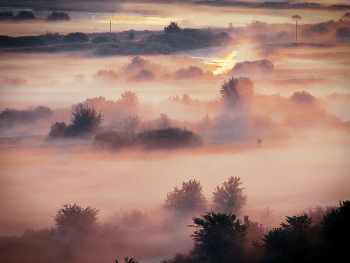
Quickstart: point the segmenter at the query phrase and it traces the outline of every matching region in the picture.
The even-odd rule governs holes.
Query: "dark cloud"
[[[52,12],[49,16],[48,14],[47,21],[69,21],[70,19],[70,17],[68,13],[62,12]]]

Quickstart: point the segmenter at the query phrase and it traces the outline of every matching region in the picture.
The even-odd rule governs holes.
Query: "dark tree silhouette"
[[[76,32],[72,33],[67,34],[69,35],[64,36],[63,41],[65,43],[74,43],[87,42],[89,41],[89,37],[84,33],[80,32]]]
[[[242,224],[240,220],[236,220],[236,215],[210,212],[200,216],[201,217],[193,217],[194,225],[189,226],[196,228],[196,229],[191,236],[194,240],[195,246],[191,254],[201,256],[210,260],[210,262],[234,262],[237,260],[241,259],[243,247],[242,247],[245,242],[246,230],[248,226]]]
[[[65,204],[62,209],[58,210],[56,215],[54,218],[55,221],[57,226],[66,228],[69,227],[73,227],[85,229],[93,227],[97,225],[97,215],[99,211],[98,209],[89,207],[85,208],[82,208],[81,206],[74,204],[75,205]]]
[[[89,106],[84,106],[81,104],[79,104],[72,113],[72,117],[70,126],[74,134],[85,133],[93,133],[98,132],[101,127],[102,122],[103,124],[103,117],[101,113],[102,112],[98,113],[92,105],[91,109]]]
[[[170,24],[166,27],[164,27],[165,34],[166,33],[179,33],[181,32],[181,28],[179,26],[176,22],[170,22]]]
[[[321,226],[323,227],[323,235],[327,242],[329,242],[340,249],[344,249],[350,247],[350,239],[349,241],[350,233],[350,201],[346,201],[340,204],[340,207],[337,209],[333,209],[330,213],[325,216],[321,222]]]
[[[219,185],[215,188],[215,192],[213,192],[213,210],[219,212],[223,212],[238,213],[246,203],[247,199],[247,195],[244,194],[244,188],[238,187],[243,183],[240,177],[235,177],[233,176],[228,178],[228,182],[224,181],[223,186],[220,187]]]
[[[64,122],[54,122],[56,123],[52,124],[50,132],[49,131],[49,136],[53,138],[62,138],[67,136],[67,124]]]
[[[244,77],[234,78],[232,77],[227,83],[225,80],[220,89],[221,99],[228,105],[234,106],[235,105],[244,97],[251,94],[253,91],[254,83],[249,79],[251,78]]]
[[[202,187],[199,182],[194,179],[182,183],[182,188],[174,187],[174,191],[168,193],[165,202],[165,207],[166,209],[178,212],[187,212],[204,211],[207,206],[207,200],[203,193]]]

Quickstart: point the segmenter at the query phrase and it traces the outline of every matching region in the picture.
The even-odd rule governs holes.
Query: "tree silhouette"
[[[84,229],[87,229],[97,225],[97,215],[99,211],[98,209],[89,207],[85,208],[75,204],[74,205],[64,204],[62,209],[58,210],[56,215],[54,218],[57,226],[66,228],[68,227],[72,227]]]
[[[242,247],[245,242],[245,238],[247,226],[242,224],[240,220],[236,220],[236,215],[210,212],[200,216],[201,217],[193,217],[194,225],[189,226],[196,228],[196,229],[191,236],[194,240],[195,244],[192,254],[207,258],[212,262],[228,262],[228,259],[233,262],[241,258]]]
[[[244,188],[238,188],[242,183],[240,177],[235,177],[233,176],[228,178],[228,182],[224,181],[223,186],[220,187],[219,185],[215,188],[216,192],[213,192],[213,211],[224,212],[238,213],[246,203],[247,197],[244,193]]]
[[[178,190],[178,187],[174,187],[174,191],[168,193],[165,202],[165,207],[166,209],[178,212],[184,212],[205,211],[207,204],[207,200],[203,193],[202,188],[199,181],[194,179],[182,183],[182,188]]]
[[[221,98],[228,106],[234,106],[240,101],[246,97],[250,97],[253,92],[254,84],[248,77],[244,77],[234,78],[232,77],[228,82],[224,81],[222,85],[220,90]]]
[[[166,33],[177,33],[181,32],[181,28],[179,26],[176,22],[170,22],[170,24],[166,27],[164,27],[165,34]]]
[[[85,106],[85,107],[81,104],[79,104],[72,113],[73,117],[72,115],[71,124],[67,127],[71,129],[74,134],[84,133],[86,132],[90,133],[94,133],[98,131],[101,127],[101,125],[103,122],[103,117],[101,113],[102,112],[98,113],[92,105],[91,109],[89,106]]]

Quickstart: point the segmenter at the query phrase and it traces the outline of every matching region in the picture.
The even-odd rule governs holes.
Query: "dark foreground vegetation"
[[[54,114],[54,111],[47,107],[43,106],[37,106],[39,107],[31,108],[24,110],[6,109],[0,113],[0,129],[3,128],[7,128],[20,124],[26,124],[34,122],[41,119],[47,119],[51,118]]]
[[[217,186],[213,192],[212,205],[208,205],[208,201],[204,195],[200,182],[195,180],[184,182],[181,188],[175,187],[173,191],[168,193],[162,210],[148,215],[138,210],[122,211],[114,214],[113,218],[107,223],[102,224],[98,222],[99,209],[88,207],[84,208],[76,204],[65,204],[53,217],[56,227],[37,230],[26,229],[21,236],[0,236],[1,263],[25,262],[29,263],[60,262],[75,263],[114,262],[123,258],[125,263],[137,263],[136,259],[164,256],[174,253],[173,258],[160,261],[164,263],[186,263],[277,262],[342,262],[348,255],[350,228],[350,201],[341,202],[339,207],[316,208],[300,215],[286,216],[286,222],[282,222],[279,227],[268,230],[257,222],[251,221],[247,215],[241,221],[242,209],[247,199],[239,177],[230,177],[221,187]],[[193,245],[186,241],[189,233],[183,231],[185,225],[193,229],[192,235]],[[188,250],[187,254],[174,252]],[[268,216],[268,209],[264,209],[265,216]]]
[[[147,149],[158,148],[169,148],[167,149],[179,148],[198,147],[202,145],[202,140],[200,136],[190,131],[185,128],[169,128],[165,129],[152,129],[143,131],[136,134],[133,132],[124,131],[126,132],[108,131],[98,134],[95,138],[95,145],[100,148],[103,148],[115,150],[120,149],[126,147],[142,147]]]

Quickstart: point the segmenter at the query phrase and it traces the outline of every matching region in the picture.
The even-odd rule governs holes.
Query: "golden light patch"
[[[216,75],[222,74],[226,72],[234,66],[237,62],[237,60],[235,60],[236,54],[237,56],[237,51],[233,51],[232,53],[223,58],[217,58],[204,61],[204,63],[214,65],[217,67],[213,74]]]

